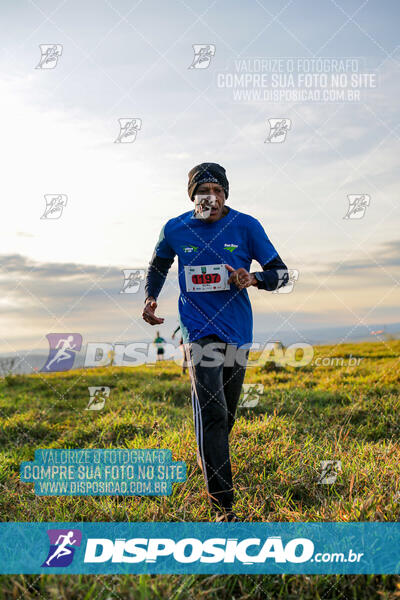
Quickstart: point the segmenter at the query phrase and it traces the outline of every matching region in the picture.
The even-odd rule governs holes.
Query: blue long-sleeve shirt
[[[213,333],[229,343],[244,344],[252,341],[252,314],[247,289],[239,290],[232,284],[225,290],[211,291],[212,286],[208,285],[206,291],[187,291],[187,270],[190,266],[230,264],[234,268],[244,267],[248,271],[253,258],[262,265],[263,271],[255,273],[258,289],[273,291],[286,284],[289,278],[287,267],[278,254],[261,225],[255,218],[230,208],[228,214],[214,223],[206,223],[193,217],[192,211],[170,220],[163,228],[149,266],[145,287],[146,298],[151,297],[157,299],[176,255],[179,262],[179,280],[180,288],[179,311],[184,341],[191,341]]]

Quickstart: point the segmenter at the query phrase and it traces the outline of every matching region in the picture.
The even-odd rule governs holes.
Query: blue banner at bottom
[[[0,573],[7,574],[129,574],[285,574],[400,574],[400,523],[170,523],[106,523],[102,522],[88,523],[29,523],[0,523]]]

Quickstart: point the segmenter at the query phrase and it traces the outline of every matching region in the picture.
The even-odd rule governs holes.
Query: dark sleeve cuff
[[[288,282],[289,276],[287,267],[280,257],[277,254],[276,257],[267,263],[263,265],[263,271],[254,273],[258,283],[257,284],[258,289],[262,289],[268,291],[273,291],[282,287]]]

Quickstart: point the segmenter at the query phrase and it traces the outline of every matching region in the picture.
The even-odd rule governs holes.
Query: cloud
[[[376,278],[379,272],[389,273],[394,277],[399,277],[400,273],[396,268],[400,267],[400,240],[391,240],[381,243],[377,249],[367,248],[369,256],[360,254],[358,258],[353,257],[349,260],[347,260],[338,266],[336,270],[338,275],[350,276],[355,280],[360,277],[367,278],[372,284],[376,284]],[[335,263],[331,262],[325,270],[326,272],[335,267]],[[324,269],[319,272],[323,273]]]
[[[143,281],[137,294],[120,294],[124,279],[122,270],[114,266],[106,267],[74,263],[39,262],[18,254],[0,256],[2,268],[0,272],[0,312],[1,346],[4,352],[29,347],[36,348],[46,346],[45,335],[53,331],[70,331],[79,332],[87,339],[105,339],[114,340],[119,338],[137,340],[152,339],[153,331],[141,319],[144,296]],[[176,316],[177,292],[174,286],[174,273],[172,272],[162,294],[163,306],[175,321]]]
[[[80,332],[85,340],[112,341],[150,341],[154,336],[154,329],[145,324],[141,318],[144,296],[143,285],[137,294],[120,294],[123,281],[122,270],[114,266],[102,266],[70,262],[66,263],[40,262],[19,254],[1,255],[0,290],[0,323],[2,334],[1,352],[30,347],[46,351],[46,334],[52,332]],[[255,332],[291,331],[296,333],[309,326],[324,327],[328,323],[355,323],[373,308],[368,320],[390,322],[395,318],[396,292],[388,293],[394,282],[381,274],[381,270],[370,265],[365,258],[340,266],[334,275],[328,275],[336,266],[334,262],[321,266],[318,274],[309,266],[300,275],[291,294],[272,294],[251,289],[250,294],[254,312]],[[158,314],[166,319],[161,329],[165,337],[176,327],[178,291],[177,270],[171,269],[159,299]],[[383,245],[383,262],[388,269],[399,264],[400,242],[396,240]],[[351,274],[351,287],[346,281]],[[380,299],[388,294],[383,305]]]

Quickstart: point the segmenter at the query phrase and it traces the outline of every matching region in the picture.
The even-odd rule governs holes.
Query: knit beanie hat
[[[189,196],[192,201],[198,186],[203,183],[207,183],[211,182],[220,184],[223,187],[226,199],[229,194],[229,184],[225,170],[220,164],[207,162],[206,163],[202,163],[194,167],[189,171],[188,178],[188,192]]]

